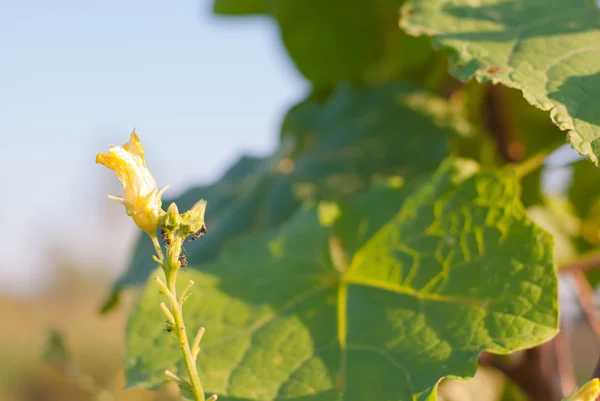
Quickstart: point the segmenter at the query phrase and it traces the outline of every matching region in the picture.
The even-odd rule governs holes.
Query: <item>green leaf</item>
[[[573,170],[572,180],[567,193],[569,199],[572,204],[568,210],[572,212],[571,220],[577,219],[577,224],[572,224],[575,228],[575,233],[571,229],[571,234],[577,236],[576,244],[580,253],[584,255],[590,252],[596,252],[600,246],[600,169],[596,166],[587,160],[578,161],[572,165]],[[585,273],[591,285],[595,288],[600,282],[600,271],[597,269],[591,269]],[[564,221],[569,222],[569,218],[563,218]]]
[[[462,378],[474,375],[477,356],[483,349],[502,354],[539,344],[557,333],[557,282],[552,261],[552,239],[528,219],[518,200],[519,182],[513,171],[477,172],[474,163],[449,161],[419,186],[377,188],[353,201],[324,204],[318,209],[303,209],[277,232],[257,235],[231,245],[218,261],[202,269],[180,274],[179,289],[191,278],[196,284],[184,312],[189,333],[193,335],[200,325],[206,327],[199,364],[206,393],[217,393],[222,400],[274,400],[311,398],[322,400],[435,400],[435,390],[441,377]],[[185,374],[178,343],[163,331],[164,318],[157,305],[162,301],[154,281],[150,281],[139,306],[130,319],[127,332],[127,381],[131,385],[159,386],[166,368]]]
[[[560,208],[563,213],[567,211],[569,205],[564,205],[560,203],[566,201],[558,196],[544,199],[549,206],[543,206],[537,205],[528,209],[528,216],[538,225],[544,229],[553,236],[554,242],[554,248],[555,261],[559,266],[567,263],[573,260],[577,254],[576,248],[572,240],[564,226],[566,222],[556,215],[555,210],[552,206],[553,203]]]
[[[572,165],[572,179],[567,193],[568,198],[571,203],[569,210],[573,215],[570,220],[576,219],[578,224],[571,224],[577,229],[570,232],[576,231],[579,237],[578,246],[580,251],[584,253],[596,249],[600,246],[600,169],[587,160],[578,161]],[[569,218],[562,218],[568,223]]]
[[[244,15],[263,14],[272,17],[278,25],[283,43],[299,71],[319,89],[340,83],[350,82],[361,83],[384,83],[400,77],[417,79],[421,83],[432,73],[436,73],[445,62],[444,58],[432,51],[427,38],[412,38],[398,30],[399,9],[404,0],[270,0],[215,0],[214,9],[217,14],[230,15]]]
[[[397,28],[397,18],[400,0],[352,0],[348,1],[332,0],[280,0],[275,2],[271,9],[271,14],[279,24],[282,40],[300,72],[318,87],[329,83],[361,80],[385,71],[377,71],[386,55],[387,47],[396,47],[401,51],[401,36]],[[420,47],[427,52],[427,46]]]
[[[65,370],[72,364],[71,356],[65,344],[65,341],[63,335],[55,329],[48,329],[47,338],[43,353],[43,360],[49,363],[58,369]]]
[[[509,380],[505,380],[505,385],[499,401],[528,401],[529,398],[518,385]]]
[[[600,154],[600,114],[598,110],[600,87],[600,9],[589,0],[485,0],[474,2],[458,0],[411,0],[404,7],[401,25],[409,34],[434,36],[434,46],[448,48],[452,53],[452,74],[463,81],[475,76],[480,83],[488,80],[521,90],[529,103],[550,113],[552,120],[560,129],[569,131],[569,139],[575,149],[587,156],[597,165]]]
[[[568,194],[569,198],[573,205],[576,215],[583,220],[588,220],[594,218],[600,218],[600,169],[586,160],[582,160],[573,164],[573,174],[571,183],[569,187]]]
[[[434,170],[449,153],[453,137],[469,134],[469,125],[453,115],[449,104],[444,100],[405,84],[397,83],[370,89],[341,87],[326,104],[320,105],[309,102],[297,107],[288,117],[284,126],[284,142],[296,142],[296,147],[284,147],[279,153],[267,158],[243,157],[215,184],[191,189],[175,200],[181,212],[193,206],[200,198],[208,201],[206,217],[208,232],[201,241],[185,242],[185,249],[191,254],[190,263],[195,264],[214,259],[225,242],[240,235],[275,226],[289,218],[302,203],[325,199],[334,200],[357,193],[366,188],[379,176],[400,174],[410,177]],[[144,234],[139,240],[130,267],[116,282],[113,296],[126,286],[144,283],[155,264],[151,258],[153,245]],[[115,304],[107,302],[106,308]],[[171,202],[166,199],[165,206]]]
[[[213,10],[216,14],[237,16],[259,14],[265,13],[267,0],[215,0],[213,6]]]

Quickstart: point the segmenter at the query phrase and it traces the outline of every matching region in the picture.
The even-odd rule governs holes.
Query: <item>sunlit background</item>
[[[0,183],[0,271],[0,400],[82,400],[87,398],[70,380],[54,376],[40,365],[39,357],[49,325],[58,327],[66,334],[77,360],[106,387],[122,388],[120,371],[126,313],[125,307],[102,319],[96,314],[113,278],[125,269],[138,228],[125,215],[123,206],[107,199],[106,194],[120,195],[122,188],[112,172],[94,162],[96,152],[107,150],[110,144],[123,144],[135,126],[146,151],[147,162],[160,187],[170,184],[169,197],[192,185],[216,180],[226,167],[243,154],[265,155],[275,148],[280,124],[287,109],[304,96],[309,86],[296,71],[283,48],[275,25],[266,18],[220,19],[211,14],[209,1],[187,0],[168,2],[155,0],[101,1],[52,0],[3,0],[0,5]],[[120,400],[154,399],[142,391],[131,390]],[[568,146],[552,159],[556,166],[574,155]],[[552,184],[568,179],[568,170],[557,169]],[[573,350],[578,353],[590,342],[580,341]]]

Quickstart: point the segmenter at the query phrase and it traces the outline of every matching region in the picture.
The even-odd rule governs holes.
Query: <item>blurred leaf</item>
[[[501,107],[506,106],[506,113],[500,113],[499,118],[505,119],[509,142],[508,150],[516,160],[525,160],[543,152],[549,154],[565,143],[567,135],[548,119],[547,113],[532,106],[524,99],[520,91],[505,87],[498,86],[500,95],[503,103]],[[526,207],[544,204],[544,196],[542,192],[542,167],[521,178],[523,190],[521,199]]]
[[[600,248],[600,169],[586,159],[573,164],[573,173],[571,182],[568,192],[568,197],[573,206],[573,210],[575,215],[580,221],[578,228],[579,237],[577,243],[580,252],[583,254],[596,250]],[[600,281],[600,269],[594,269],[586,272],[591,285],[595,287]]]
[[[186,242],[185,248],[190,254],[189,263],[196,264],[214,259],[224,243],[237,236],[276,226],[290,217],[302,203],[325,199],[334,200],[358,193],[368,187],[376,177],[401,174],[406,177],[412,177],[435,169],[449,153],[453,137],[469,134],[469,125],[454,115],[446,101],[405,84],[397,83],[369,89],[341,87],[325,105],[307,102],[299,106],[287,117],[282,136],[285,143],[296,143],[295,147],[283,146],[279,153],[267,158],[243,157],[215,184],[191,189],[175,200],[180,211],[185,211],[201,198],[209,201],[206,216],[208,234],[200,241]],[[153,247],[146,235],[140,237],[130,266],[116,283],[112,296],[126,286],[143,283],[156,265],[152,260]]]
[[[536,205],[528,209],[527,214],[533,221],[552,235],[554,240],[554,246],[555,262],[559,265],[567,263],[575,258],[577,254],[577,250],[571,238],[565,228],[565,221],[561,220],[561,216],[555,214],[552,208],[543,206]],[[558,202],[558,199],[552,199],[551,202]],[[559,207],[567,205],[564,204]]]
[[[509,380],[505,380],[505,385],[501,397],[498,401],[529,401],[529,399],[518,386]]]
[[[477,356],[483,349],[501,354],[536,345],[554,335],[557,329],[557,282],[552,261],[552,237],[529,221],[518,199],[519,181],[511,170],[477,173],[477,166],[467,161],[445,162],[436,173],[414,188],[377,188],[368,202],[372,207],[353,206],[351,200],[300,211],[276,233],[257,235],[231,245],[217,263],[179,275],[179,289],[193,278],[197,287],[186,305],[187,327],[192,334],[202,325],[206,328],[199,365],[206,391],[226,400],[274,400],[310,398],[322,400],[426,400],[434,400],[439,379],[470,377],[475,373]],[[127,332],[127,383],[154,387],[162,382],[165,368],[185,373],[178,343],[163,332],[161,323],[164,319],[157,305],[162,299],[151,279],[139,306],[130,319]]]
[[[581,221],[578,234],[582,237],[578,243],[580,251],[585,252],[600,247],[600,169],[586,159],[573,164],[573,173],[571,183],[569,187],[568,194],[569,199],[573,206],[574,215]]]
[[[600,82],[600,10],[591,0],[484,0],[470,3],[462,0],[411,0],[405,4],[401,25],[409,34],[434,36],[434,45],[449,49],[452,53],[452,74],[463,81],[475,76],[479,82],[488,80],[521,90],[528,102],[543,110],[550,111],[551,118],[561,129],[569,131],[569,138],[574,148],[586,155],[597,164],[600,153],[600,115],[598,109]]]
[[[104,299],[99,311],[101,315],[107,314],[109,312],[120,303],[121,299],[121,293],[120,289],[113,288],[106,298]]]
[[[43,354],[43,359],[57,368],[61,370],[66,370],[69,366],[71,362],[71,357],[66,347],[62,334],[54,329],[48,330],[47,338]]]
[[[214,0],[213,11],[217,14],[238,16],[245,15],[260,14],[265,13],[267,0]]]
[[[568,192],[569,198],[575,209],[577,216],[583,219],[587,219],[594,214],[594,210],[599,202],[600,190],[600,170],[598,167],[586,160],[582,160],[573,164],[573,173]]]
[[[401,34],[397,26],[398,12],[401,1],[395,0],[280,0],[274,2],[270,10],[271,14],[278,22],[283,41],[300,72],[318,87],[332,82],[361,81],[379,73],[386,74],[383,62],[390,48],[396,49],[396,60],[401,60]],[[419,53],[430,52],[427,46],[422,46],[415,56],[419,58]]]
[[[445,57],[433,51],[427,38],[411,38],[398,28],[399,10],[403,0],[274,0],[267,2],[263,0],[214,0],[215,13],[230,15],[250,15],[260,13],[271,16],[278,23],[283,43],[300,72],[318,88],[349,82],[370,84],[387,82],[402,77],[423,83],[432,78],[431,74],[440,71],[438,67],[446,65]],[[446,72],[439,78],[447,78]],[[428,82],[434,85],[440,82]]]
[[[186,400],[195,401],[195,397],[193,393],[185,387],[181,386],[179,387],[180,391],[181,397]]]
[[[525,207],[535,206],[536,205],[543,204],[543,197],[541,181],[542,179],[542,175],[541,168],[540,168],[523,177],[521,181],[521,185],[523,186],[522,198],[521,199]]]

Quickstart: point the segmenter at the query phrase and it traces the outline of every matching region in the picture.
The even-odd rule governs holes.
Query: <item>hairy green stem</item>
[[[156,252],[160,261],[162,268],[162,263],[164,263],[164,255],[159,241],[156,235],[152,235],[150,236],[154,246]]]
[[[156,280],[170,303],[170,311],[162,304],[163,312],[168,319],[173,321],[173,329],[178,337],[189,377],[191,386],[190,390],[197,401],[205,401],[204,390],[198,372],[196,363],[197,357],[197,352],[193,355],[190,345],[185,327],[183,315],[183,302],[178,300],[176,284],[179,267],[177,264],[177,257],[181,250],[181,240],[172,241],[167,252],[167,258],[165,258],[158,239],[156,236],[152,236],[152,241],[156,250],[160,264],[165,274],[166,281],[166,285],[156,276]],[[183,295],[193,283],[192,281],[186,288]]]
[[[167,277],[167,286],[173,298],[169,298],[171,308],[175,322],[175,326],[183,354],[192,387],[192,391],[197,401],[205,401],[205,397],[203,387],[200,380],[196,364],[196,360],[192,355],[184,323],[182,305],[177,301],[176,284],[177,268],[171,268]]]

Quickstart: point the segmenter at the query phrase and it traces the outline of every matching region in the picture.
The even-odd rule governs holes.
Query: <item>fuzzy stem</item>
[[[578,269],[572,269],[571,273],[576,292],[585,320],[594,333],[597,347],[600,346],[600,321],[596,313],[596,308],[593,289],[584,273]]]
[[[185,298],[190,288],[193,286],[194,282],[193,280],[189,280],[188,284],[187,284],[179,298],[179,304],[182,305],[183,305],[183,300],[187,298]]]
[[[151,239],[159,259],[162,262],[160,263],[161,265],[163,261],[164,263],[164,255],[159,241],[156,235],[150,235]]]
[[[190,378],[189,389],[194,395],[196,401],[205,401],[205,397],[203,387],[200,380],[196,364],[196,360],[191,351],[184,323],[182,306],[185,299],[178,301],[176,284],[179,265],[175,262],[181,250],[181,240],[173,240],[169,246],[166,259],[159,241],[156,235],[150,235],[158,257],[157,263],[162,267],[166,280],[166,285],[157,275],[154,279],[158,284],[161,289],[161,294],[165,295],[169,302],[171,308],[170,312],[164,303],[161,304],[161,309],[172,324],[179,340],[187,370]],[[167,370],[166,375],[170,378],[187,385],[189,384]],[[193,283],[193,281],[189,282],[182,295],[185,296],[187,292]]]
[[[202,338],[205,331],[205,327],[201,327],[198,332],[196,336],[191,350],[193,360],[197,360],[197,356],[200,350],[200,343]]]
[[[186,383],[184,380],[179,377],[174,373],[169,370],[165,370],[165,376],[166,376],[173,380],[177,382]]]
[[[574,389],[576,389],[576,382],[570,346],[565,329],[564,321],[561,320],[559,331],[553,342],[555,346],[555,351],[556,355],[559,378],[560,389],[563,397],[567,397],[572,394]]]
[[[172,296],[168,297],[175,322],[175,329],[177,332],[191,384],[191,390],[197,401],[205,401],[205,397],[203,387],[198,374],[195,358],[193,358],[186,332],[184,323],[182,307],[177,300],[176,280],[178,269],[173,266],[169,266],[167,277],[167,286],[171,295]],[[166,262],[169,263],[168,259]]]
[[[174,318],[172,314],[164,303],[161,303],[160,306],[163,312],[167,318],[169,322],[173,327],[175,324]]]
[[[166,284],[161,280],[159,276],[155,276],[154,279],[157,283],[161,289],[159,292],[168,298],[170,302],[176,302],[174,298]]]

